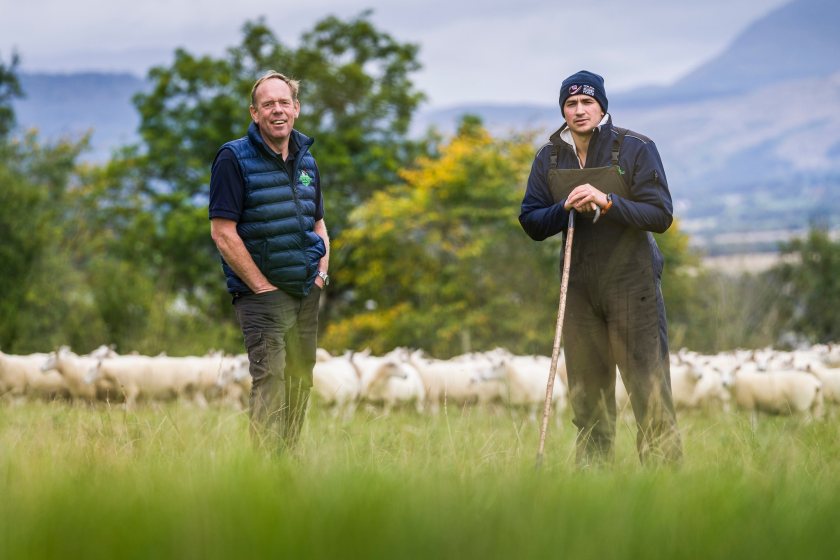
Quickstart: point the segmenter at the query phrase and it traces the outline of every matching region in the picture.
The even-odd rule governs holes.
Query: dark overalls
[[[573,239],[563,336],[571,404],[577,429],[577,463],[583,465],[612,459],[616,420],[615,386],[617,365],[628,391],[638,427],[637,448],[642,461],[678,461],[681,456],[681,447],[672,400],[665,309],[660,287],[663,259],[651,233],[602,218],[595,223],[587,216],[578,216]],[[557,169],[555,145],[548,174],[548,183],[556,202],[564,200],[575,187],[588,183],[604,192],[632,198],[623,177],[632,177],[632,169],[623,174],[618,164],[618,156],[626,129],[613,142],[611,166],[597,168]]]

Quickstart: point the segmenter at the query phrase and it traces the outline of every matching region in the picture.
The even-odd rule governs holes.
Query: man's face
[[[268,79],[259,85],[255,93],[255,104],[250,106],[250,112],[253,120],[258,126],[262,137],[277,151],[287,141],[294,127],[295,120],[299,114],[300,108],[299,101],[293,100],[291,89],[282,79]]]
[[[604,115],[600,105],[595,98],[587,95],[580,94],[571,96],[566,100],[563,106],[563,113],[565,120],[572,132],[580,134],[588,133],[598,126]]]

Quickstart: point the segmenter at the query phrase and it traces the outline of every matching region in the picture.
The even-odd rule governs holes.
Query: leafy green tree
[[[663,296],[665,303],[669,329],[669,343],[676,348],[685,343],[691,329],[694,314],[692,294],[695,288],[696,276],[695,272],[700,264],[700,257],[689,246],[689,237],[679,229],[679,221],[675,220],[671,227],[664,233],[655,235],[657,243],[665,259],[665,263],[661,285]]]
[[[732,274],[698,267],[685,284],[680,296],[679,311],[685,314],[674,318],[671,313],[672,306],[668,306],[672,350],[684,347],[700,352],[713,353],[741,348],[760,348],[772,345],[778,340],[784,316],[778,304],[779,286],[767,272]]]
[[[380,190],[350,215],[351,225],[335,243],[335,252],[344,253],[346,268],[336,273],[352,279],[354,299],[344,318],[329,325],[323,345],[334,350],[367,347],[379,352],[398,346],[421,347],[441,357],[465,351],[502,346],[522,352],[550,351],[558,293],[557,264],[559,245],[556,240],[536,245],[524,233],[518,223],[518,210],[534,151],[532,143],[526,139],[498,140],[491,137],[475,118],[464,119],[456,137],[441,147],[439,156],[419,159],[415,168],[402,171],[402,182]]]
[[[789,315],[788,327],[811,341],[825,343],[840,340],[840,321],[836,312],[840,307],[840,242],[833,240],[827,228],[813,225],[805,238],[792,240],[782,246],[782,252],[790,257],[777,266],[773,272],[779,284],[780,302]]]
[[[12,100],[23,95],[16,73],[18,58],[14,53],[10,65],[0,62],[0,189],[0,261],[3,265],[3,272],[0,276],[0,346],[4,351],[26,353],[68,343],[80,345],[92,338],[103,334],[89,292],[85,290],[84,281],[74,267],[74,260],[63,251],[62,243],[72,237],[64,227],[73,217],[67,205],[68,195],[80,183],[76,162],[79,155],[87,146],[87,138],[75,142],[63,140],[45,146],[32,131],[21,137],[12,136],[15,120]]]
[[[10,62],[7,66],[0,58],[0,141],[4,141],[8,136],[14,127],[15,123],[15,117],[12,102],[14,98],[22,97],[23,95],[16,72],[17,66],[19,62],[19,56],[13,51]]]
[[[78,142],[60,141],[51,145],[42,145],[33,132],[20,139],[12,138],[0,146],[0,230],[3,242],[0,246],[0,259],[5,270],[0,277],[0,346],[8,352],[26,352],[39,351],[61,344],[74,343],[81,347],[95,337],[104,338],[104,333],[83,276],[79,274],[74,258],[63,250],[65,242],[72,239],[72,231],[65,226],[74,219],[68,202],[79,179],[76,169],[76,160],[87,145],[87,138]]]
[[[122,223],[138,223],[136,209],[129,201],[99,196],[107,179],[113,176],[115,167],[91,168],[78,164],[79,155],[89,146],[87,137],[77,141],[62,140],[47,144],[40,141],[36,133],[30,131],[21,137],[11,136],[0,138],[0,231],[4,241],[0,246],[0,261],[4,266],[4,274],[0,276],[0,348],[8,352],[24,353],[47,350],[66,343],[79,351],[87,351],[103,343],[115,343],[121,348],[158,352],[164,346],[160,343],[183,333],[186,313],[176,313],[156,289],[154,273],[145,264],[110,251],[115,245],[116,234],[133,230],[118,227]],[[14,69],[1,69],[3,83],[17,83]],[[6,111],[7,122],[14,122],[14,114],[6,97],[0,104]],[[129,237],[121,237],[120,242],[134,243]],[[8,92],[13,90],[0,85],[0,90]]]

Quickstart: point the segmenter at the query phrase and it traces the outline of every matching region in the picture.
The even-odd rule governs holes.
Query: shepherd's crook
[[[550,369],[547,383],[546,394],[539,438],[539,445],[536,458],[536,468],[539,469],[542,463],[546,435],[553,393],[553,389],[559,356],[569,277],[571,258],[571,252],[574,232],[575,211],[572,207],[569,212],[569,217],[565,243],[563,268],[561,280],[560,298]]]

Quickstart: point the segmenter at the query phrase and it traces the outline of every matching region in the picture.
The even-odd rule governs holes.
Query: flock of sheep
[[[441,407],[501,404],[526,410],[534,420],[544,401],[550,362],[547,356],[516,356],[502,349],[467,354],[446,360],[435,359],[418,350],[398,349],[378,357],[366,351],[332,355],[319,348],[313,376],[315,401],[347,419],[361,403],[381,407],[387,412],[398,406],[410,406],[421,412],[437,413]],[[11,355],[0,352],[0,403],[36,398],[120,402],[130,409],[139,401],[185,400],[205,407],[210,401],[246,409],[251,386],[247,356],[213,352],[203,356],[175,357],[165,356],[119,355],[105,345],[88,354],[79,356],[66,347],[45,354]],[[672,390],[677,408],[712,408],[726,411],[734,407],[777,414],[803,414],[817,419],[825,413],[825,403],[840,403],[840,345],[817,345],[789,352],[768,349],[729,352],[708,355],[682,350],[671,355]],[[562,355],[553,394],[554,410],[565,410],[569,398]],[[615,386],[618,409],[629,412],[629,398],[619,375]]]

